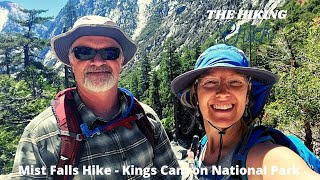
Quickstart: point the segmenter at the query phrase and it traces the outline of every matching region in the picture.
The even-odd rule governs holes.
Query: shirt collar
[[[74,99],[79,113],[81,118],[89,127],[97,120],[105,122],[109,122],[123,113],[127,111],[128,107],[128,101],[125,93],[120,90],[118,90],[118,98],[120,102],[120,106],[119,110],[113,118],[109,119],[105,119],[99,116],[97,116],[82,102],[77,90],[76,89],[73,93]]]

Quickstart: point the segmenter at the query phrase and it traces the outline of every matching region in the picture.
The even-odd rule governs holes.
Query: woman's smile
[[[222,105],[216,104],[211,105],[212,108],[218,110],[228,110],[232,109],[234,105],[230,104]]]
[[[241,74],[229,69],[220,69],[222,68],[209,71],[199,78],[199,83],[197,87],[198,92],[199,104],[200,109],[204,119],[209,120],[213,124],[217,126],[222,128],[227,127],[231,125],[240,120],[243,114],[246,104],[247,100],[247,96],[248,86],[246,78]]]

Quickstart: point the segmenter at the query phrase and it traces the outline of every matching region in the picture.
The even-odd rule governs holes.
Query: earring
[[[199,117],[200,116],[199,109],[199,104],[197,100],[196,105],[197,105],[196,110],[196,117]]]
[[[200,115],[199,110],[200,109],[196,108],[196,117],[199,117]]]

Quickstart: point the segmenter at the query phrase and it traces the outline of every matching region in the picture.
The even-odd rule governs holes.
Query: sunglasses
[[[74,47],[72,51],[77,59],[80,60],[90,60],[94,59],[97,53],[105,60],[115,60],[119,58],[120,54],[120,49],[115,47],[111,47],[100,49],[95,49],[88,47],[81,46],[77,47]]]
[[[247,79],[238,77],[228,78],[223,82],[218,78],[212,77],[210,78],[200,78],[195,82],[199,84],[199,86],[200,86],[204,88],[213,90],[214,91],[219,91],[223,83],[224,84],[225,84],[228,90],[235,91],[240,91],[245,89],[249,85],[249,81]]]

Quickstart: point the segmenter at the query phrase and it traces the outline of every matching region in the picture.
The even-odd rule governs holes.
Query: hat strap
[[[208,123],[217,130],[220,132],[218,132],[220,135],[220,139],[219,152],[216,163],[214,164],[217,166],[220,160],[221,153],[222,149],[223,141],[222,135],[224,135],[227,129],[228,129],[235,124],[236,123],[234,123],[228,127],[222,130],[221,130],[213,125],[209,120]]]

